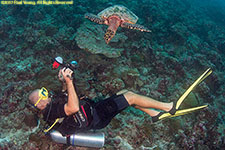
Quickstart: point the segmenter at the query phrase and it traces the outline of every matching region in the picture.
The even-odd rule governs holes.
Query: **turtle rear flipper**
[[[84,17],[96,23],[100,24],[104,24],[104,19],[100,18],[96,15],[89,13],[87,13],[83,16],[86,16]]]
[[[113,38],[116,32],[110,29],[107,29],[107,30],[104,36],[105,42],[108,44],[111,39]]]
[[[150,32],[152,31],[143,26],[138,24],[132,24],[125,22],[121,24],[121,28],[122,27],[130,29],[133,29],[146,32]]]

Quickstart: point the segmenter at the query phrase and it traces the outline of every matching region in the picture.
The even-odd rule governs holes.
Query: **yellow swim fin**
[[[196,110],[204,108],[208,106],[209,105],[205,105],[197,107],[187,109],[179,110],[178,110],[180,106],[184,100],[195,87],[200,83],[213,72],[212,71],[209,67],[192,85],[188,88],[182,96],[178,99],[176,103],[174,103],[174,105],[172,109],[168,112],[161,112],[156,116],[152,117],[153,122],[157,122],[156,121],[168,118],[184,115],[192,112]]]
[[[209,105],[202,105],[204,106],[200,106],[187,109],[180,110],[176,111],[175,115],[171,115],[170,113],[163,113],[160,117],[159,115],[158,120],[163,120],[163,119],[175,117],[183,115],[194,112],[194,111],[204,108],[205,108]]]
[[[195,87],[200,83],[207,77],[212,73],[212,72],[211,68],[209,68],[194,82],[185,92],[178,100],[176,104],[176,111],[178,109],[184,100]]]

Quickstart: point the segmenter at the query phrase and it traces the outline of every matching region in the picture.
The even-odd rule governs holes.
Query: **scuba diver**
[[[73,84],[73,80],[71,76],[73,72],[70,68],[64,68],[60,70],[58,75],[59,79],[62,83],[62,88],[63,86],[62,92],[67,91],[67,102],[58,104],[54,102],[50,105],[52,99],[46,95],[48,90],[44,88],[34,90],[29,96],[30,102],[43,113],[44,120],[49,122],[58,118],[64,118],[63,122],[65,125],[65,119],[68,124],[66,125],[69,131],[75,130],[90,129],[99,129],[103,128],[109,124],[113,117],[114,117],[123,110],[129,106],[133,106],[133,107],[145,112],[149,115],[155,120],[157,120],[157,116],[160,112],[149,108],[159,109],[172,114],[175,114],[176,111],[173,102],[167,103],[158,101],[148,97],[136,94],[130,91],[126,90],[122,90],[110,97],[104,100],[101,100],[96,103],[87,101],[87,100],[78,97],[75,89]],[[63,132],[68,132],[66,131],[60,131]],[[64,129],[66,127],[61,127]]]
[[[142,111],[146,113],[152,117],[152,121],[155,122],[167,118],[183,115],[196,110],[207,107],[207,105],[205,105],[188,109],[180,110],[179,111],[179,107],[188,94],[192,91],[194,87],[207,77],[212,71],[211,69],[206,70],[189,88],[176,102],[172,102],[168,103],[155,100],[149,97],[143,96],[127,90],[122,90],[108,98],[95,102],[84,97],[79,98],[76,92],[73,82],[72,73],[74,72],[69,68],[65,67],[59,70],[58,77],[62,84],[62,92],[64,92],[63,96],[58,97],[58,100],[52,102],[52,97],[48,96],[48,91],[44,87],[41,89],[37,89],[31,92],[29,96],[29,100],[35,107],[41,111],[43,115],[43,119],[48,123],[50,127],[44,131],[47,132],[54,129],[60,132],[63,136],[72,134],[78,131],[83,131],[101,129],[107,126],[114,117],[129,106],[133,106],[133,107]],[[155,110],[157,109],[162,111]]]

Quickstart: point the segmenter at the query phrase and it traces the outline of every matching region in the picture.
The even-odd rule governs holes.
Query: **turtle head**
[[[104,36],[105,41],[108,45],[109,42],[114,36],[115,35],[118,28],[121,23],[121,20],[118,16],[114,15],[112,17],[111,15],[108,19],[108,24],[109,26]]]
[[[116,32],[110,29],[107,29],[107,30],[104,36],[105,42],[108,44],[110,41],[114,36]]]

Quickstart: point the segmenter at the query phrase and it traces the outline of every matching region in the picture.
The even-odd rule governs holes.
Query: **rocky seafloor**
[[[123,1],[113,0],[74,0],[74,5],[37,5],[33,6],[25,5],[0,5],[0,83],[1,87],[0,92],[0,149],[7,150],[21,149],[33,150],[64,149],[68,150],[79,149],[83,150],[94,148],[74,147],[55,143],[42,132],[44,122],[37,126],[37,119],[29,109],[28,104],[28,96],[31,90],[44,86],[50,90],[60,90],[60,84],[57,80],[57,70],[52,70],[53,59],[57,56],[63,57],[66,62],[75,60],[79,63],[75,71],[75,81],[78,92],[94,99],[98,97],[106,97],[122,89],[126,89],[166,102],[174,101],[179,98],[190,85],[208,68],[212,68],[213,73],[202,82],[187,98],[181,108],[188,108],[208,104],[209,108],[183,116],[161,121],[153,124],[149,116],[132,108],[127,109],[113,119],[109,126],[101,130],[106,136],[106,143],[102,149],[128,149],[161,150],[170,149],[174,150],[183,149],[208,150],[221,149],[225,147],[225,124],[224,120],[225,100],[225,16],[225,3],[221,0],[185,0],[181,1],[175,0],[168,1],[158,0]],[[103,36],[108,26],[95,24],[84,18],[84,13],[89,12],[96,14],[105,8],[115,4],[125,5],[139,17],[138,23],[147,27],[153,31],[148,33],[119,28],[113,40],[107,46],[104,42]]]

